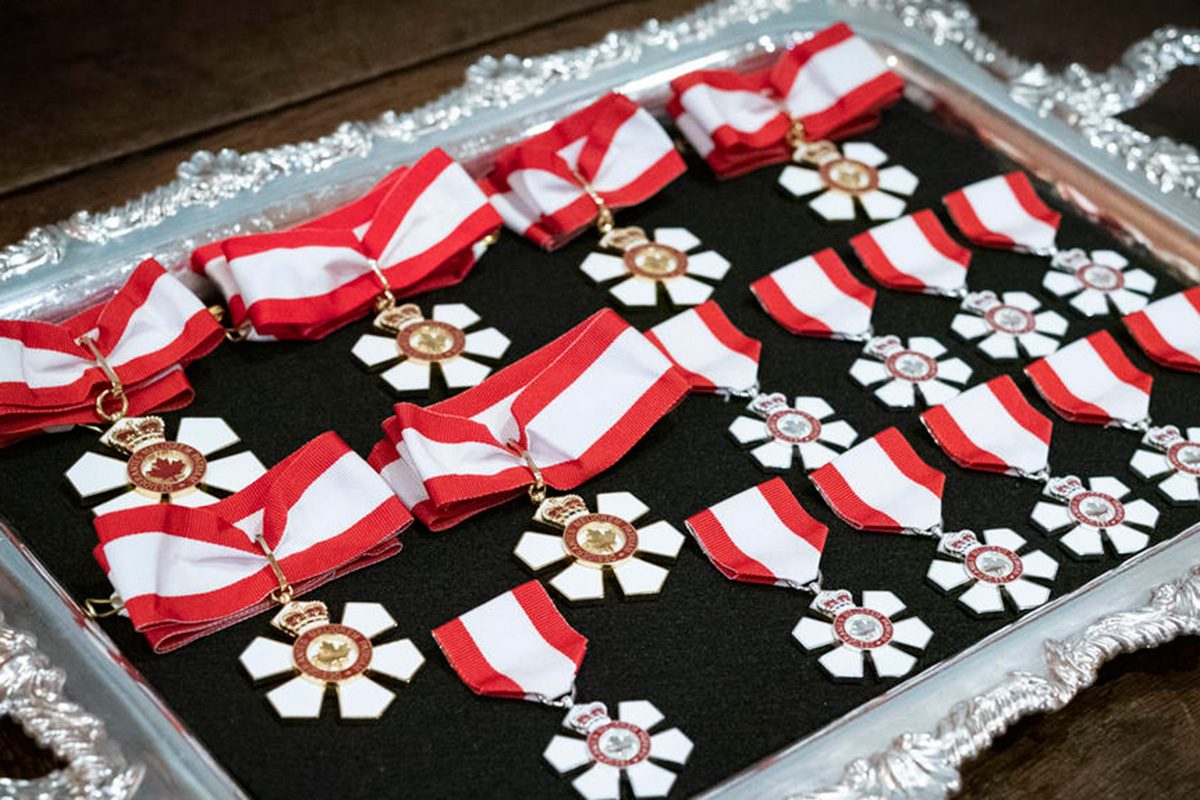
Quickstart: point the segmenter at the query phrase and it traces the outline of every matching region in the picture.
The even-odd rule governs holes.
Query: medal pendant
[[[533,520],[561,531],[559,535],[528,531],[522,535],[514,551],[515,555],[532,570],[538,571],[570,561],[569,565],[548,582],[570,601],[600,600],[605,596],[604,572],[612,571],[625,597],[660,593],[669,570],[644,558],[675,559],[685,537],[666,521],[660,521],[639,527],[633,525],[649,511],[648,507],[628,491],[597,495],[597,512],[591,512],[580,495],[570,495],[546,498],[538,506]]]
[[[818,663],[830,677],[836,680],[856,681],[865,678],[865,664],[869,659],[877,677],[900,677],[910,672],[918,659],[907,650],[922,651],[932,636],[932,630],[915,615],[896,621],[895,616],[904,610],[905,606],[893,593],[885,591],[863,591],[861,604],[855,604],[851,593],[845,590],[819,591],[810,607],[824,619],[804,616],[794,628],[793,635],[806,651],[827,651],[818,658]]]
[[[1030,294],[1018,291],[1004,292],[1001,297],[989,290],[967,293],[960,305],[964,312],[956,315],[951,324],[951,329],[962,339],[975,342],[975,346],[990,359],[1004,361],[1017,359],[1022,352],[1030,358],[1041,358],[1056,351],[1068,326],[1067,320],[1053,310],[1040,311],[1041,303]]]
[[[917,390],[928,407],[941,404],[959,394],[972,373],[971,367],[956,357],[945,358],[948,349],[935,339],[928,337],[910,337],[906,346],[897,335],[873,336],[865,345],[863,351],[865,357],[857,359],[851,366],[850,377],[863,388],[872,390],[874,395],[888,407],[900,409],[915,407]]]
[[[214,459],[212,455],[239,442],[239,437],[225,421],[216,417],[186,417],[181,419],[175,441],[166,439],[164,421],[156,416],[121,418],[100,439],[101,444],[126,456],[126,461],[94,452],[86,452],[64,474],[84,501],[118,489],[126,491],[92,508],[96,515],[127,508],[163,502],[197,506],[213,503],[220,499],[210,491],[235,492],[247,486],[266,471],[253,453],[243,452]]]
[[[714,283],[724,278],[731,264],[722,256],[714,251],[693,252],[702,242],[686,228],[657,228],[651,239],[643,229],[636,227],[612,228],[601,238],[600,247],[617,251],[620,255],[597,252],[591,253],[579,267],[590,279],[599,284],[608,284],[609,293],[626,307],[648,307],[658,305],[660,285],[673,306],[694,306],[708,300],[715,288],[698,277]]]
[[[1050,597],[1050,587],[1041,583],[1054,581],[1058,568],[1057,562],[1041,550],[1021,552],[1026,546],[1026,540],[1010,529],[988,529],[977,536],[970,531],[943,534],[937,552],[955,559],[934,558],[926,575],[932,583],[948,593],[965,588],[957,597],[958,602],[979,617],[1004,613],[1006,598],[1019,612],[1044,604]]]
[[[286,719],[317,719],[320,715],[324,698],[329,687],[336,691],[341,719],[377,720],[386,710],[396,695],[370,676],[381,675],[408,683],[425,660],[409,638],[376,645],[371,640],[397,625],[382,605],[374,603],[347,603],[340,623],[332,623],[325,604],[317,601],[293,601],[286,603],[271,621],[272,625],[294,638],[290,645],[271,638],[256,637],[238,658],[253,680],[260,681],[291,675],[290,679],[268,692],[266,697],[280,717]]]
[[[1120,314],[1128,314],[1139,310],[1147,304],[1149,295],[1156,287],[1156,278],[1140,268],[1128,269],[1128,261],[1117,252],[1108,250],[1087,251],[1077,248],[1056,252],[1051,261],[1052,269],[1047,271],[1043,280],[1043,287],[1058,297],[1070,297],[1069,304],[1084,317],[1108,314],[1111,306]]]
[[[794,197],[803,198],[816,194],[806,205],[827,222],[851,221],[857,217],[856,206],[860,206],[870,220],[889,220],[899,218],[904,212],[907,198],[917,189],[918,178],[905,167],[897,165],[880,168],[888,159],[888,155],[872,144],[861,142],[845,143],[841,149],[829,141],[801,142],[793,157],[798,164],[785,167],[779,177],[779,184]]]
[[[1137,450],[1129,463],[1133,472],[1148,481],[1156,482],[1156,487],[1160,493],[1176,504],[1185,505],[1200,503],[1200,427],[1189,428],[1185,437],[1175,425],[1150,428],[1143,436],[1142,443],[1150,448]]]
[[[846,421],[833,419],[835,412],[826,401],[818,397],[797,397],[792,405],[782,393],[756,395],[746,408],[757,417],[740,416],[730,425],[729,432],[739,444],[754,446],[749,452],[764,470],[781,471],[791,469],[798,453],[803,470],[813,470],[829,462],[857,439],[857,433]]]
[[[572,785],[585,800],[602,800],[620,797],[621,773],[625,775],[636,798],[666,797],[675,781],[676,773],[661,766],[658,761],[680,766],[687,762],[694,743],[676,727],[652,733],[665,717],[651,702],[640,700],[619,703],[617,719],[610,718],[605,704],[597,702],[572,705],[564,719],[562,725],[576,735],[570,736],[555,735],[544,752],[545,759],[562,776],[584,769],[572,779]]]
[[[1049,501],[1038,501],[1031,514],[1032,523],[1047,534],[1060,536],[1059,543],[1072,554],[1081,558],[1100,557],[1105,554],[1105,539],[1116,554],[1125,555],[1145,549],[1149,542],[1149,533],[1155,526],[1160,512],[1144,499],[1125,500],[1130,491],[1118,478],[1107,476],[1090,478],[1086,482],[1075,476],[1049,479],[1043,492]]]
[[[476,359],[495,360],[501,358],[510,345],[509,339],[493,327],[479,328],[480,316],[462,303],[434,305],[430,318],[425,318],[418,305],[407,303],[385,308],[378,313],[373,324],[379,334],[364,334],[354,345],[352,353],[366,368],[383,370],[380,376],[391,388],[400,393],[422,392],[430,390],[435,367],[450,390],[457,390],[477,385],[492,372],[492,366]]]

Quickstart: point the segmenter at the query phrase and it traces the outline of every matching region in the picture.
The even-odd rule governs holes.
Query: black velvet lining
[[[283,725],[240,669],[236,658],[253,636],[272,633],[265,614],[165,656],[156,656],[123,618],[103,623],[120,648],[227,769],[256,797],[572,796],[574,790],[542,761],[542,750],[559,728],[561,713],[529,703],[474,697],[452,673],[429,634],[431,628],[531,577],[511,551],[530,521],[530,506],[514,501],[439,535],[412,528],[399,556],[319,590],[336,614],[345,600],[382,601],[399,621],[397,635],[413,637],[428,661],[377,725],[341,725],[331,699],[319,723]],[[789,634],[809,599],[788,590],[729,582],[715,570],[689,538],[657,600],[624,602],[614,589],[603,603],[577,607],[558,602],[566,618],[591,641],[578,683],[580,700],[650,699],[696,743],[672,794],[681,796],[703,790],[887,690],[895,681],[832,684]],[[1010,527],[1061,561],[1055,597],[1118,564],[1117,557],[1079,562],[1027,523],[1040,487],[1014,478],[969,472],[953,465],[930,440],[913,412],[889,412],[846,376],[859,345],[792,337],[763,313],[746,288],[751,281],[798,257],[832,245],[862,281],[872,283],[846,243],[867,221],[828,227],[776,187],[777,167],[720,183],[694,158],[687,173],[645,206],[618,213],[619,225],[686,226],[734,264],[714,295],[738,328],[764,342],[761,382],[767,390],[824,396],[864,437],[897,424],[925,460],[948,474],[944,511],[948,527]],[[190,369],[198,399],[185,414],[225,416],[264,463],[274,463],[320,432],[332,428],[365,455],[394,399],[379,378],[362,372],[348,352],[368,326],[364,320],[317,343],[226,345]],[[741,405],[695,396],[666,418],[619,464],[581,489],[590,501],[598,491],[630,490],[680,530],[689,514],[768,478],[726,433]],[[423,304],[464,301],[513,340],[506,362],[531,352],[611,300],[577,269],[595,241],[590,233],[557,253],[549,254],[506,234],[463,285],[419,298]],[[918,666],[926,669],[1014,619],[978,621],[925,581],[932,540],[854,532],[835,518],[800,471],[784,476],[807,510],[832,528],[822,567],[829,587],[893,590],[936,631]],[[95,539],[89,519],[60,475],[96,438],[81,430],[26,442],[3,452],[3,512],[74,597],[105,596],[109,587],[90,554]],[[933,208],[954,234],[939,201],[944,193],[1012,167],[976,141],[945,130],[919,109],[902,102],[866,137],[922,179],[908,210]],[[1140,367],[1155,375],[1152,413],[1159,423],[1195,424],[1197,377],[1159,368],[1143,356],[1114,315],[1087,321],[1040,288],[1045,259],[976,249],[969,286],[1030,291],[1071,319],[1068,341],[1106,326]],[[1127,469],[1138,435],[1057,421],[1050,461],[1056,474],[1115,475],[1164,510],[1153,540],[1158,542],[1195,522],[1196,509],[1171,508]],[[1015,365],[994,365],[948,331],[956,301],[880,290],[873,321],[880,333],[935,335],[975,369],[972,384],[1008,371],[1043,412],[1051,414]],[[1148,255],[1130,252],[1070,210],[1065,209],[1059,245],[1118,249],[1159,277],[1156,298],[1180,288]],[[664,306],[625,314],[641,330],[674,313]]]

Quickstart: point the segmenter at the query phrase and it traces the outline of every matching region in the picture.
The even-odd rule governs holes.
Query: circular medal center
[[[1035,327],[1035,320],[1033,314],[1026,310],[1012,305],[999,305],[989,310],[986,315],[986,319],[990,326],[997,331],[1012,334],[1022,334],[1032,332]]]
[[[1079,268],[1076,272],[1077,279],[1087,288],[1105,292],[1113,291],[1124,287],[1124,277],[1120,271],[1105,265],[1094,263],[1090,263]]]
[[[131,484],[138,490],[155,496],[181,493],[194,488],[203,480],[207,467],[206,459],[199,451],[188,445],[179,442],[166,441],[152,443],[137,450],[130,458],[127,464],[127,474]]]
[[[766,422],[769,432],[775,439],[791,444],[800,444],[812,441],[819,436],[821,428],[820,422],[814,417],[804,412],[794,409],[784,409],[773,412],[769,415]]]
[[[889,355],[884,365],[893,377],[912,382],[919,382],[933,379],[937,374],[937,361],[922,353],[911,350],[901,350]]]
[[[409,358],[427,361],[441,361],[455,357],[463,351],[465,344],[465,335],[462,330],[447,323],[431,320],[425,320],[405,327],[397,335],[397,343],[403,354]]]
[[[581,562],[594,565],[612,564],[628,558],[637,549],[637,530],[628,522],[612,515],[602,514],[585,514],[571,520],[564,531],[564,542],[567,550]]]
[[[629,723],[618,721],[611,721],[593,730],[588,736],[587,745],[590,753],[595,761],[614,767],[627,767],[645,760],[650,753],[650,736],[644,729]]]
[[[633,247],[626,251],[623,256],[627,269],[635,275],[658,280],[680,276],[686,272],[688,260],[686,254],[679,250],[659,243],[645,243]]]
[[[862,162],[845,158],[836,158],[821,165],[819,169],[822,178],[827,186],[853,194],[860,194],[876,188],[878,184],[878,173],[874,168]]]
[[[967,555],[965,562],[969,573],[978,580],[993,584],[1010,583],[1020,577],[1023,572],[1023,564],[1018,555],[1011,550],[995,546],[982,546],[970,551]]]
[[[1200,476],[1200,442],[1185,441],[1176,443],[1169,448],[1167,455],[1169,461],[1175,470],[1191,475]]]
[[[888,643],[893,635],[893,626],[891,621],[884,615],[872,609],[858,607],[843,611],[835,618],[833,627],[836,635],[844,644],[861,649],[873,649]]]
[[[1088,491],[1080,493],[1071,499],[1069,508],[1072,515],[1078,522],[1092,527],[1103,528],[1118,524],[1124,520],[1125,515],[1124,506],[1118,499],[1104,493]]]
[[[325,682],[343,681],[360,674],[369,666],[372,648],[369,642],[359,631],[342,625],[325,624],[316,626],[305,631],[298,637],[293,646],[293,660],[298,669],[306,676]]]

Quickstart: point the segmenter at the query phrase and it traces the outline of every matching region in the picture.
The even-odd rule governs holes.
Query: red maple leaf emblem
[[[180,459],[157,457],[146,473],[148,477],[164,482],[174,481],[181,478],[185,469],[185,463]]]

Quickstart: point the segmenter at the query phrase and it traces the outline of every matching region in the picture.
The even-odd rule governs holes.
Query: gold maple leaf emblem
[[[321,642],[319,650],[315,657],[318,662],[328,667],[337,666],[341,664],[350,654],[350,644],[347,642],[332,642],[327,640]]]
[[[600,553],[612,552],[615,548],[617,541],[617,530],[608,526],[588,527],[584,532],[584,547],[591,552]]]

